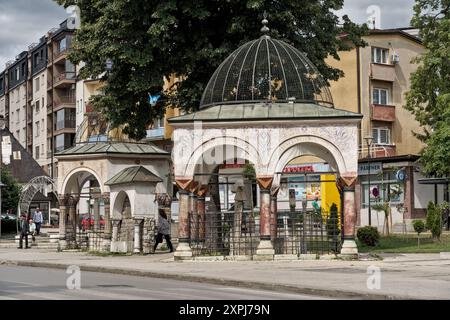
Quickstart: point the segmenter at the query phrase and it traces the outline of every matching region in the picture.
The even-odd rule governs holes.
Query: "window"
[[[58,152],[64,150],[65,144],[64,145],[65,139],[64,134],[60,134],[55,137],[55,151]]]
[[[40,83],[40,79],[38,76],[35,80],[35,92],[39,91]]]
[[[44,152],[44,144],[41,144],[41,152],[43,156],[45,155]]]
[[[21,65],[21,76],[24,77],[25,77],[26,71],[26,66],[24,61]]]
[[[15,70],[15,79],[16,81],[19,80],[20,76],[20,71],[18,66]]]
[[[41,105],[44,109],[45,104],[44,103],[44,97],[42,97],[41,100]]]
[[[372,93],[372,103],[375,104],[387,105],[389,102],[389,91],[388,89],[378,88],[373,88]]]
[[[38,137],[39,137],[40,133],[40,122],[38,121],[36,122],[35,123],[35,136]]]
[[[373,63],[388,64],[388,61],[389,49],[380,48],[372,47],[372,61]]]
[[[41,59],[40,60],[39,52],[36,52],[34,55],[34,67],[35,67],[39,64]]]
[[[372,131],[373,139],[373,143],[378,144],[390,144],[390,129],[386,128],[373,128]]]
[[[39,159],[40,153],[40,148],[41,147],[37,146],[35,148],[35,159]]]
[[[61,39],[58,43],[58,51],[61,52],[65,50],[66,50],[66,38]]]
[[[35,112],[38,113],[40,109],[40,100],[36,100],[35,105]]]
[[[16,122],[19,123],[20,121],[20,109],[17,109],[16,112],[17,117],[15,118],[17,118]]]
[[[44,86],[44,74],[42,74],[42,77],[41,86]]]
[[[44,119],[42,119],[41,122],[41,130],[43,133],[44,129]],[[42,151],[44,149],[42,146]]]

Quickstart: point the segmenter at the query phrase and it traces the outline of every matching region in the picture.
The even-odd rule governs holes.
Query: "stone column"
[[[143,220],[143,218],[134,218],[134,247],[133,252],[136,253],[141,253],[142,249],[141,227]]]
[[[112,239],[110,240],[114,241],[118,241],[119,239],[119,225],[121,220],[117,219],[112,219]]]
[[[199,228],[199,223],[197,211],[197,196],[195,193],[191,192],[189,195],[189,208],[190,222],[189,220],[190,226],[190,240],[194,242],[198,242]]]
[[[270,232],[271,240],[274,242],[277,236],[277,193],[271,195],[270,200]]]
[[[205,225],[206,214],[205,209],[206,211],[205,204],[205,199],[204,195],[202,195],[197,197],[197,211],[199,222],[199,241],[204,242],[205,240],[205,230],[206,232]]]
[[[244,206],[244,197],[243,195],[244,191],[242,187],[238,187],[236,191],[234,206],[234,212],[233,227],[232,234],[233,238],[230,244],[230,250],[232,255],[238,255],[242,254],[240,248],[241,237],[242,227],[242,222]],[[248,254],[244,252],[243,254]]]
[[[260,242],[257,248],[256,255],[256,260],[273,260],[274,256],[274,249],[271,241],[270,224],[270,186],[272,182],[272,178],[257,178],[260,188]]]
[[[174,259],[176,260],[191,259],[192,255],[192,251],[190,247],[189,216],[188,217],[189,196],[186,190],[181,189],[179,192],[179,219],[178,232],[179,242],[176,250],[174,253]]]
[[[66,232],[66,226],[67,202],[68,198],[64,195],[59,197],[59,210],[60,208],[59,217],[59,250],[63,250],[67,248]]]
[[[358,258],[358,249],[355,240],[356,211],[355,208],[355,184],[357,176],[355,175],[342,175],[340,179],[340,183],[342,184],[343,200],[343,208],[344,212],[343,217],[344,221],[342,221],[344,228],[344,241],[341,250],[341,256],[348,258]]]
[[[111,229],[110,208],[110,196],[109,192],[107,192],[102,195],[102,197],[104,205],[104,226],[103,243],[103,247],[106,251],[110,250],[111,242],[111,234],[112,230]]]
[[[65,227],[66,233],[66,241],[73,244],[74,245],[76,245],[76,236],[78,221],[76,212],[76,208],[79,198],[78,196],[71,195],[67,195],[66,202],[66,218],[68,214],[68,225],[67,223]]]
[[[93,209],[94,215],[94,231],[99,231],[100,229],[100,218],[99,197],[100,196],[96,195],[94,197],[94,205]]]

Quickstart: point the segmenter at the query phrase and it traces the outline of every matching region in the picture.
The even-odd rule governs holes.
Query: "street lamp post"
[[[370,200],[371,192],[370,187],[371,189],[371,184],[370,177],[371,179],[370,166],[371,155],[370,151],[373,138],[372,136],[367,136],[363,139],[365,139],[368,147],[368,223],[370,227],[371,225],[371,205]]]

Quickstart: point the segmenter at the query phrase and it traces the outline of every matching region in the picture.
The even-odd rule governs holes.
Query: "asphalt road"
[[[308,300],[325,298],[299,294],[268,291],[207,284],[203,283],[144,277],[80,271],[80,289],[76,289],[77,284],[73,274],[67,274],[65,270],[28,267],[22,267],[0,266],[0,300],[94,300],[139,300],[143,299],[176,300],[267,300],[273,299],[278,300]],[[71,287],[75,289],[67,289],[67,281]]]

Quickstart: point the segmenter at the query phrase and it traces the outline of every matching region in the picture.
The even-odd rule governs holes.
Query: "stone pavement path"
[[[371,261],[315,260],[280,261],[206,261],[174,262],[171,254],[163,254],[123,256],[98,256],[80,252],[51,252],[44,250],[32,250],[0,249],[0,264],[65,268],[70,265],[80,266],[81,270],[149,276],[159,278],[167,278],[217,284],[225,284],[233,286],[320,295],[333,297],[371,299],[450,299],[450,254],[421,254],[385,255],[383,260]],[[371,282],[372,289],[368,288],[367,281],[372,274],[368,274],[368,269],[373,270],[380,270],[380,288],[376,290],[376,282]]]

